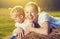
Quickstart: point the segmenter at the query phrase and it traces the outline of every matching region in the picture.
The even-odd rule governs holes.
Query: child
[[[23,37],[25,32],[27,31],[26,28],[26,27],[31,25],[29,21],[29,20],[26,19],[23,7],[21,6],[15,6],[11,11],[10,16],[11,14],[11,18],[15,21],[15,26],[17,27],[13,32],[11,39],[22,39],[22,37]]]
[[[30,26],[28,27],[29,30],[33,30],[35,32],[40,34],[48,35],[50,33],[50,28],[53,28],[54,27],[54,28],[60,27],[60,19],[56,19],[48,15],[47,12],[44,11],[39,13],[38,6],[34,2],[30,2],[26,4],[26,6],[25,6],[25,13],[27,13],[27,15],[29,19],[32,20],[32,21],[34,24],[39,24],[39,25],[37,25],[38,26],[40,25],[40,28],[34,28]],[[31,29],[29,29],[30,27]],[[39,13],[39,14],[38,13]]]

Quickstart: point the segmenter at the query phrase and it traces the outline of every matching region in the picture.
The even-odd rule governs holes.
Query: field
[[[4,37],[9,36],[7,35],[11,35],[10,34],[15,27],[14,28],[14,24],[13,19],[12,21],[9,14],[10,10],[9,9],[5,9],[1,8],[0,11],[0,39],[4,39]]]
[[[12,32],[15,27],[14,26],[14,21],[11,19],[9,14],[10,10],[11,9],[5,8],[0,8],[0,39],[8,39],[6,37],[10,36]],[[49,12],[49,14],[55,17],[60,17],[60,12]]]

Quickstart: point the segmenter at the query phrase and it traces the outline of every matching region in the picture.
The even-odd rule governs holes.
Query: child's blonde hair
[[[29,2],[25,5],[25,9],[27,6],[32,6],[32,8],[36,9],[37,12],[40,12],[40,7],[34,2]]]
[[[16,6],[12,8],[10,13],[11,17],[11,18],[15,19],[12,17],[12,13],[13,15],[15,11],[15,17],[18,16],[23,15],[24,18],[25,16],[24,10],[22,6]]]

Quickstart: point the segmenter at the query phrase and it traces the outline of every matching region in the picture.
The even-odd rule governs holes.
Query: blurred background
[[[32,1],[36,2],[43,10],[45,10],[49,11],[47,10],[52,11],[59,11],[60,9],[60,0],[0,0],[0,8],[7,8],[12,7],[17,5],[21,5],[24,6],[27,2]]]
[[[38,3],[37,4],[37,6],[38,4],[41,9],[41,11],[46,11],[51,15],[55,17],[60,17],[60,0],[0,0],[0,39],[6,39],[10,37],[8,36],[10,36],[12,32],[15,27],[14,25],[14,21],[11,19],[9,13],[10,15],[10,12],[11,8],[18,5],[22,5],[24,7],[26,3],[30,2],[31,1]]]

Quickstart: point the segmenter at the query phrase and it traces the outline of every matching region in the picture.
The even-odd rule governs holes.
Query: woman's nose
[[[31,12],[30,15],[31,16],[32,16]]]

